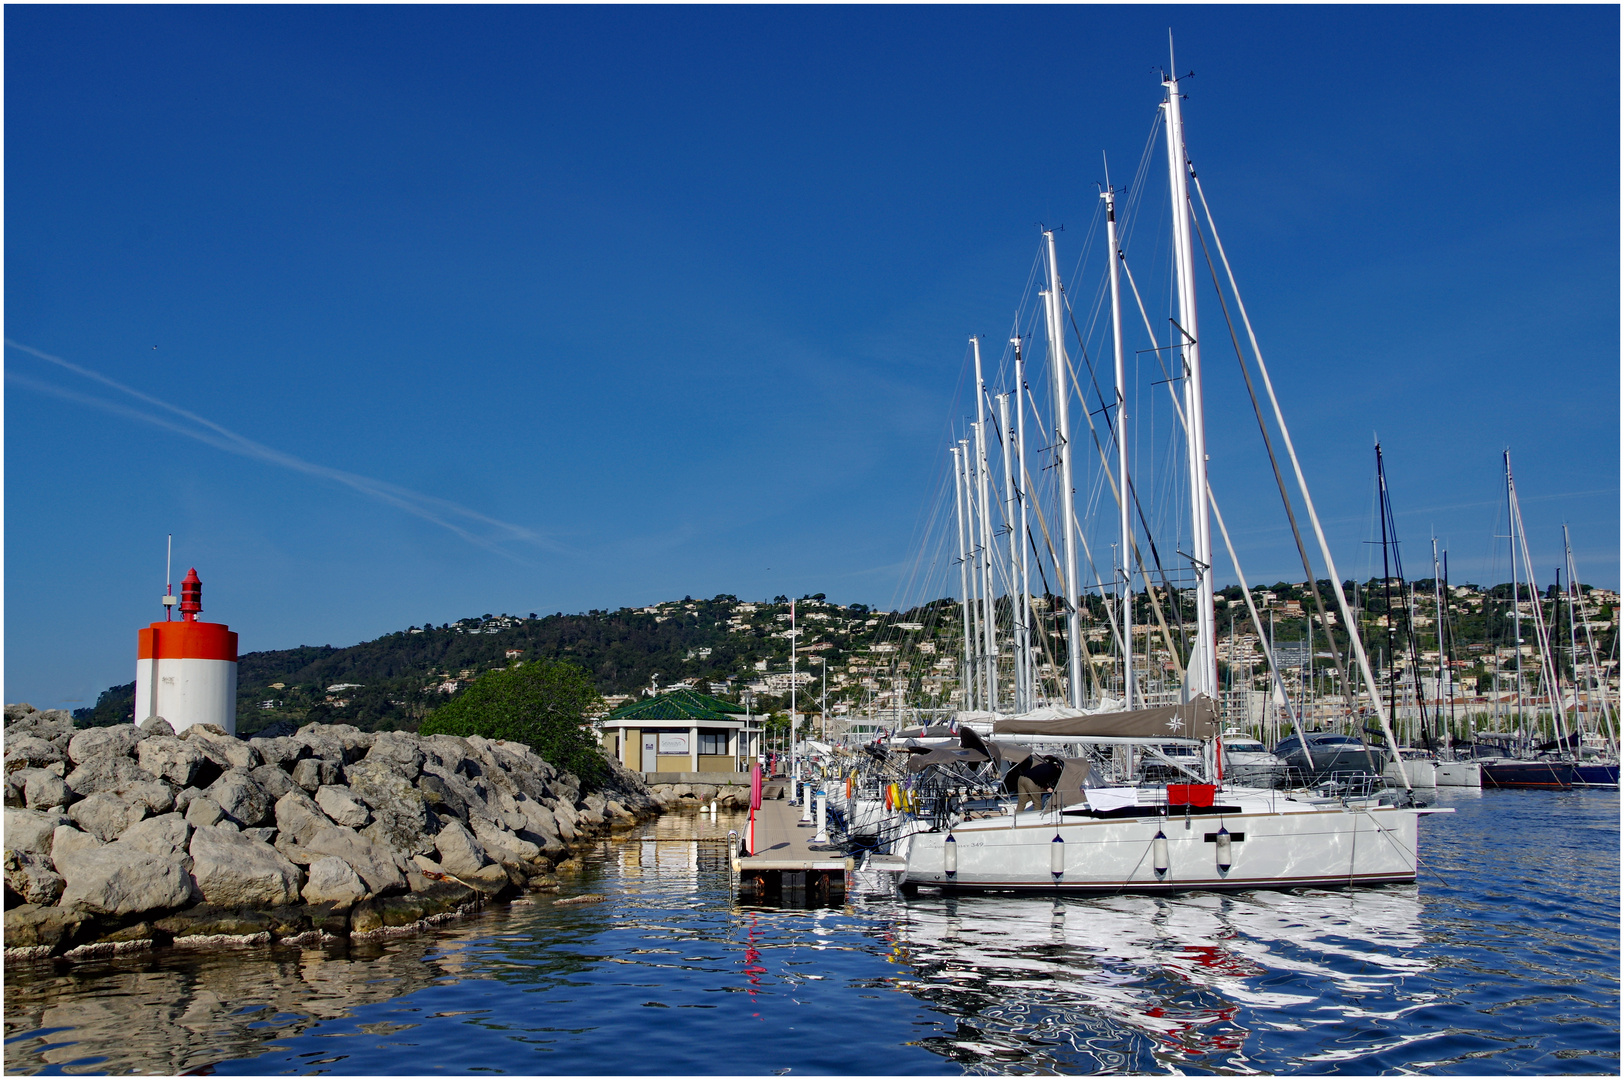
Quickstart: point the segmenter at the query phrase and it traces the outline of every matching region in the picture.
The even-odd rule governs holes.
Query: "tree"
[[[580,668],[567,662],[536,661],[513,668],[490,672],[478,678],[460,697],[434,711],[420,726],[420,735],[446,734],[511,740],[528,744],[547,762],[574,773],[588,784],[601,780],[608,769],[587,724],[587,715],[601,700],[588,674]]]

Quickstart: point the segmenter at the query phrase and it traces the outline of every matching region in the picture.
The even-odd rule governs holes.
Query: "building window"
[[[700,755],[721,756],[728,754],[728,736],[726,732],[701,732],[700,737]]]

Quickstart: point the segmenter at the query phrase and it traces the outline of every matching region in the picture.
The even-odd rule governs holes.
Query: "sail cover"
[[[1210,696],[1201,695],[1187,704],[1089,715],[1080,713],[1042,718],[1014,717],[999,720],[994,727],[994,735],[1087,736],[1104,738],[1161,739],[1207,739],[1215,737],[1219,730],[1218,710]]]

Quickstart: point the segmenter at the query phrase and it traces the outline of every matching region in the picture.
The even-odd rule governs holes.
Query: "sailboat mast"
[[[1014,364],[1016,407],[1016,430],[1018,493],[1018,527],[1016,541],[1019,551],[1019,590],[1020,620],[1017,632],[1017,648],[1021,656],[1025,682],[1019,686],[1025,706],[1017,706],[1018,712],[1035,708],[1035,680],[1033,668],[1033,656],[1030,641],[1031,622],[1026,485],[1028,476],[1025,453],[1024,418],[1026,389],[1020,337],[1010,339],[1014,349]]]
[[[991,507],[989,495],[989,467],[987,457],[985,393],[979,337],[971,337],[974,354],[977,393],[976,460],[984,601],[983,624],[985,663],[984,683],[986,707],[989,712],[995,712],[997,700],[997,655],[995,629],[996,615],[995,586],[993,568],[994,551],[991,534]]]
[[[1128,467],[1128,414],[1126,406],[1126,384],[1119,275],[1119,253],[1113,193],[1108,184],[1102,194],[1106,204],[1107,234],[1114,356],[1116,400],[1116,438],[1118,458],[1119,534],[1121,565],[1117,570],[1117,587],[1123,650],[1123,669],[1124,709],[1133,709],[1135,705],[1132,628],[1133,620],[1130,564],[1132,540]]]
[[[1197,581],[1196,615],[1197,629],[1188,666],[1187,697],[1216,693],[1217,682],[1211,534],[1208,507],[1204,417],[1188,183],[1188,170],[1177,76],[1164,75],[1168,162],[1172,207],[1174,249],[1180,317],[1174,331],[1183,361],[1184,393],[1191,506],[1192,546],[1191,559]]]
[[[1446,678],[1453,678],[1445,643],[1445,612],[1436,536],[1432,536],[1432,553],[1435,602],[1436,638],[1438,658],[1436,692],[1434,708],[1434,727],[1444,727],[1444,697],[1446,686]],[[1448,728],[1441,742],[1452,744],[1454,740],[1453,721],[1453,693],[1450,697],[1450,714]]]
[[[1013,687],[1013,710],[1018,713],[1023,711],[1022,690],[1024,682],[1023,659],[1020,644],[1022,626],[1017,599],[1019,584],[1015,579],[1019,548],[1019,537],[1015,527],[1017,495],[1013,477],[1013,433],[1010,427],[1009,394],[997,394],[1002,451],[1001,456],[1005,494],[1005,519],[1008,524],[1009,566],[1012,587],[1006,591],[1011,610],[1012,633],[1015,643],[1012,671]]]
[[[1067,364],[1062,330],[1060,281],[1053,232],[1045,230],[1049,267],[1049,289],[1044,293],[1047,306],[1049,343],[1053,370],[1055,423],[1061,470],[1060,513],[1063,519],[1065,570],[1064,590],[1067,619],[1068,702],[1075,708],[1082,707],[1083,679],[1080,657],[1080,627],[1076,548],[1076,525],[1073,504],[1074,493],[1072,471],[1071,441],[1069,434],[1069,393],[1067,387]]]
[[[971,709],[972,660],[971,647],[973,639],[971,619],[971,599],[969,589],[969,574],[964,505],[964,493],[961,479],[960,450],[959,446],[950,446],[950,453],[953,464],[953,481],[955,496],[961,589],[961,611],[963,626],[964,658],[961,688],[965,710]]]
[[[1508,448],[1503,455],[1505,471],[1508,515],[1508,537],[1512,574],[1512,606],[1514,635],[1513,644],[1516,680],[1517,724],[1519,730],[1525,730],[1525,719],[1523,695],[1523,673],[1522,668],[1520,604],[1517,549],[1512,472]]]

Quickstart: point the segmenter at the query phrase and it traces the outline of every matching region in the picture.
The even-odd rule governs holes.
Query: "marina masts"
[[[976,406],[977,420],[975,425],[976,463],[980,541],[980,566],[983,582],[983,640],[984,662],[983,687],[986,710],[997,712],[997,655],[995,629],[996,611],[989,489],[989,468],[987,460],[985,404],[986,397],[979,338],[971,336],[976,378]]]
[[[1055,428],[1060,460],[1060,512],[1063,519],[1064,579],[1062,583],[1067,619],[1067,667],[1069,704],[1079,709],[1082,705],[1083,679],[1080,652],[1081,635],[1078,605],[1078,587],[1071,445],[1069,434],[1069,395],[1067,387],[1068,364],[1066,359],[1062,326],[1060,283],[1053,231],[1045,230],[1049,268],[1049,288],[1044,294],[1054,387]]]
[[[1035,708],[1035,681],[1030,637],[1031,619],[1026,486],[1028,476],[1025,453],[1024,401],[1026,393],[1021,338],[1010,339],[1013,347],[1016,405],[1016,432],[1018,523],[1016,542],[1019,549],[1019,577],[1018,600],[1020,614],[1016,630],[1016,643],[1023,675],[1018,684],[1017,713]]]
[[[972,691],[973,659],[972,650],[973,637],[964,498],[964,491],[961,468],[961,446],[951,446],[950,451],[953,463],[953,479],[958,530],[959,557],[964,650],[962,684],[964,707],[968,710],[973,704]]]
[[[1010,427],[1009,398],[1008,393],[998,395],[999,426],[1002,436],[1002,451],[1001,455],[1005,493],[1005,519],[1008,524],[1009,558],[1010,577],[1015,580],[1017,573],[1020,539],[1015,525],[1017,496],[1013,474],[1012,432]],[[1024,657],[1022,650],[1022,622],[1016,592],[1024,586],[1018,581],[1013,581],[1007,593],[1011,611],[1012,635],[1015,642],[1012,673],[1013,687],[1013,710],[1017,713],[1023,711]]]
[[[1125,371],[1119,279],[1119,253],[1113,192],[1108,184],[1102,193],[1106,206],[1107,237],[1112,318],[1116,398],[1115,437],[1117,446],[1120,564],[1116,571],[1122,642],[1123,708],[1130,710],[1135,707],[1132,628],[1133,622],[1133,595],[1130,566],[1132,538],[1128,468],[1128,440]]]
[[[1197,629],[1190,656],[1185,696],[1188,700],[1201,693],[1214,695],[1218,693],[1211,535],[1207,498],[1207,477],[1202,386],[1198,336],[1187,164],[1177,76],[1164,76],[1167,143],[1179,316],[1175,326],[1179,355],[1183,358],[1184,409],[1187,420],[1187,444],[1191,507],[1192,550],[1190,556],[1197,583],[1196,611]]]

